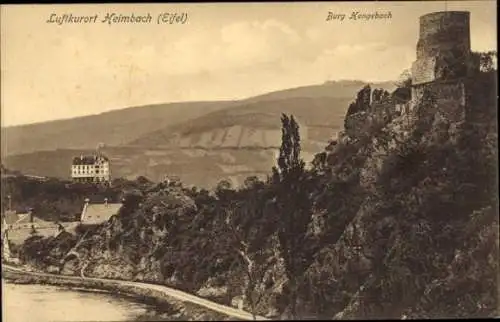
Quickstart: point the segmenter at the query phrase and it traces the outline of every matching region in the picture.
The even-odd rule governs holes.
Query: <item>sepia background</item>
[[[363,84],[371,83],[386,89],[394,89],[394,83],[415,58],[415,47],[418,35],[418,16],[431,11],[468,9],[471,13],[472,50],[485,51],[495,48],[496,38],[495,1],[451,2],[414,2],[402,2],[229,4],[125,5],[44,5],[2,6],[2,77],[1,88],[2,154],[5,165],[29,174],[65,178],[69,176],[68,165],[73,155],[86,154],[102,145],[113,162],[113,172],[118,177],[136,178],[140,174],[157,181],[167,174],[181,177],[186,183],[212,187],[222,177],[238,185],[249,174],[264,176],[274,161],[276,148],[281,140],[279,116],[282,112],[294,112],[302,128],[304,158],[309,161],[340,130],[348,103]],[[367,21],[326,21],[329,12],[350,15],[352,11],[377,12],[391,12],[393,18]],[[103,24],[99,22],[108,13],[131,15],[152,14],[152,24]],[[99,15],[98,24],[46,24],[52,13],[80,15]],[[187,24],[156,24],[156,17],[163,12],[188,14]],[[69,117],[68,121],[40,123]],[[212,179],[204,175],[208,170],[215,174]]]
[[[406,2],[373,2],[137,5],[1,6],[1,114],[2,315],[8,321],[65,320],[130,320],[327,319],[498,318],[500,298],[498,203],[498,127],[495,1]],[[108,13],[130,15],[151,14],[152,24],[47,24],[50,15],[99,15],[99,21]],[[390,14],[390,19],[328,21],[329,14],[350,14],[354,12]],[[156,24],[156,18],[163,13],[188,14],[187,24]]]
[[[42,5],[2,6],[1,26],[2,50],[2,127],[93,114],[126,107],[146,104],[185,101],[228,100],[241,99],[273,91],[336,80],[393,81],[414,59],[419,15],[434,11],[467,9],[471,12],[472,49],[482,51],[496,48],[496,5],[494,1],[436,1],[428,2],[412,1],[408,2],[290,3],[214,4]],[[154,21],[161,12],[184,12],[189,14],[189,21],[184,25],[130,24],[67,24],[60,26],[44,23],[52,13],[60,14],[87,15],[99,14],[100,18],[111,12],[119,14],[152,14]],[[392,11],[392,20],[325,22],[329,11],[348,14],[358,10],[363,12]]]

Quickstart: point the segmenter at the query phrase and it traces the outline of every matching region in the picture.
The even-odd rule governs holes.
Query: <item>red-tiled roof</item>
[[[81,221],[84,224],[99,224],[107,221],[112,216],[117,214],[122,205],[121,203],[110,203],[106,204],[89,204],[85,206],[82,212]]]

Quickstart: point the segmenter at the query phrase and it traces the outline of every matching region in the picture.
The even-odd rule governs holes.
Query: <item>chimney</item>
[[[108,198],[104,198],[104,203],[106,207],[108,204]]]
[[[33,212],[31,208],[30,207],[29,212],[30,223],[33,224]]]
[[[89,198],[85,198],[84,201],[85,202],[84,205],[81,215],[80,220],[80,222],[83,222],[84,220],[88,205],[89,205],[89,200],[90,202]]]

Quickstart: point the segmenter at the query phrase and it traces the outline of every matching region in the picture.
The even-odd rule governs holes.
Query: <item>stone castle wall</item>
[[[415,61],[412,65],[412,70],[413,84],[420,84],[434,81],[436,78],[436,60],[433,56],[427,59],[423,59]]]
[[[434,98],[440,114],[450,122],[458,122],[465,119],[465,115],[466,95],[464,82],[460,80],[453,81],[439,81],[415,87],[412,90],[412,100],[411,105],[413,109],[418,108],[421,101],[426,90],[429,91]]]
[[[412,66],[412,79],[411,100],[407,102],[392,102],[395,104],[373,104],[368,110],[358,111],[347,115],[344,126],[346,133],[349,137],[361,137],[376,130],[388,122],[393,115],[406,114],[414,114],[421,105],[423,97],[425,91],[429,91],[435,99],[437,109],[441,117],[451,122],[459,122],[465,119],[466,91],[465,79],[468,75],[467,66],[471,53],[470,46],[470,12],[449,11],[451,12],[435,12],[420,17],[420,32],[417,47],[417,59]]]

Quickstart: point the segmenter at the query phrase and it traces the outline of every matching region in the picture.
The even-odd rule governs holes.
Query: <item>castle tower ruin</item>
[[[465,79],[471,74],[473,66],[470,62],[472,56],[470,34],[470,13],[465,11],[446,11],[426,14],[420,17],[420,26],[419,37],[416,48],[417,58],[412,67],[411,101],[409,105],[409,111],[413,111],[422,99],[425,90],[432,92],[437,101],[440,113],[444,115],[447,120],[454,121],[462,120],[465,114],[466,96]]]
[[[471,54],[470,35],[470,13],[463,11],[446,11],[444,12],[436,12],[424,15],[420,17],[420,27],[419,38],[417,44],[417,59],[412,66],[412,84],[415,85],[426,83],[438,80],[452,79],[466,76],[467,72],[467,63]]]

